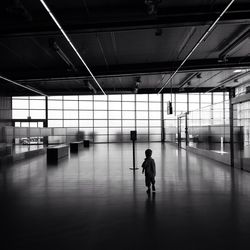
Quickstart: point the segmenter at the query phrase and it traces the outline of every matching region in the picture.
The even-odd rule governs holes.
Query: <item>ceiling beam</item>
[[[58,95],[93,95],[94,93],[88,89],[85,90],[79,89],[68,90],[60,88],[59,89],[51,90],[46,92],[49,96]],[[161,92],[164,93],[205,93],[212,90],[211,89],[213,88],[209,88],[205,87],[203,88],[198,88],[194,90],[191,89],[193,88],[186,88],[185,91],[180,91],[179,88],[166,88]],[[134,94],[134,89],[130,88],[126,88],[108,89],[106,87],[105,92],[108,94]],[[35,95],[34,93],[25,91],[10,91],[4,90],[3,94],[6,96],[20,96],[31,95],[29,96]],[[139,89],[138,93],[136,94],[144,94],[157,93],[157,89],[149,88],[145,88],[143,89]],[[225,88],[221,89],[219,88],[213,91],[214,92],[225,92],[229,91],[229,88]],[[103,93],[99,91],[94,94],[100,95]],[[0,86],[0,88],[2,94],[2,90]]]
[[[80,16],[79,10],[68,10],[66,14],[60,11],[56,11],[59,21],[63,17],[62,21],[65,31],[69,34],[75,34],[88,33],[103,32],[120,31],[157,28],[180,27],[185,27],[198,26],[210,23],[217,17],[221,10],[221,6],[216,7],[217,11],[206,11],[203,5],[203,7],[179,9],[161,9],[157,16],[150,16],[141,11],[136,12],[116,11],[108,11],[109,15],[104,16],[105,11],[103,9],[101,15],[95,15],[87,19],[83,19],[82,12]],[[37,17],[38,22],[30,22],[29,25],[13,23],[8,24],[5,20],[3,14],[0,20],[6,24],[0,27],[0,38],[19,37],[29,37],[52,36],[61,35],[54,25],[53,25],[42,17],[40,12],[32,15]],[[250,24],[250,4],[245,4],[243,5],[238,5],[226,13],[224,17],[220,20],[219,24]]]
[[[166,73],[171,73],[174,65],[178,65],[180,62],[175,62],[148,63],[138,64],[114,65],[109,65],[109,69],[105,66],[97,67],[91,66],[93,72],[97,78],[101,78],[110,77],[131,75],[134,76],[152,74]],[[86,70],[85,71],[71,72],[67,72],[64,70],[49,70],[49,69],[41,71],[21,70],[13,69],[8,72],[1,72],[5,75],[14,80],[48,81],[55,80],[72,79],[90,80],[91,78]],[[250,68],[250,57],[240,58],[234,58],[230,58],[225,62],[219,62],[217,58],[213,59],[191,60],[187,62],[179,72],[197,72],[201,71],[222,70],[233,68]]]

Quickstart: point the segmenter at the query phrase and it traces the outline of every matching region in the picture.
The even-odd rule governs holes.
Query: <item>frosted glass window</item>
[[[60,110],[48,110],[48,119],[62,119],[63,115],[62,116],[62,111]]]
[[[78,127],[78,120],[64,120],[64,127]]]
[[[136,122],[136,126],[139,127],[148,127],[148,120],[137,120]]]
[[[109,119],[121,119],[121,111],[109,111]]]
[[[176,94],[176,102],[182,102],[187,103],[187,94]]]
[[[48,101],[48,109],[62,109],[62,101],[58,101],[52,100],[54,101]]]
[[[187,112],[187,103],[176,103],[176,111],[180,111]]]
[[[202,111],[201,114],[201,119],[210,119],[211,115],[211,112],[206,112]],[[219,114],[220,114],[220,113],[219,112]]]
[[[94,102],[94,109],[97,110],[107,110],[107,102]]]
[[[30,109],[45,109],[45,101],[43,100],[30,100]]]
[[[94,127],[107,127],[107,120],[94,120]]]
[[[95,142],[99,143],[103,142],[107,142],[107,135],[97,135],[97,137],[96,135],[94,139],[95,141]]]
[[[79,98],[79,100],[93,100],[93,96],[91,95],[80,95]]]
[[[133,127],[123,127],[122,132],[123,130],[123,134],[130,134],[130,131],[134,131],[136,129]]]
[[[144,127],[137,127],[137,133],[140,134],[148,134],[148,128]]]
[[[109,134],[121,134],[121,128],[109,128]]]
[[[135,127],[135,120],[123,120],[122,123],[123,127]]]
[[[224,96],[223,98],[223,93],[213,93],[213,103],[216,103],[223,102]]]
[[[199,109],[199,103],[189,103],[189,111],[191,111]]]
[[[121,127],[121,120],[109,120],[109,127]]]
[[[153,134],[154,135],[150,135],[150,141],[161,141],[161,135],[157,135]]]
[[[27,118],[29,115],[29,110],[12,110],[12,118],[15,119],[27,119]]]
[[[175,102],[175,94],[163,94],[164,96],[164,103],[168,102],[169,101]],[[172,101],[171,99],[172,97]]]
[[[123,111],[122,114],[122,118],[125,119],[135,119],[135,112],[133,111]]]
[[[129,95],[131,94],[126,94],[122,95],[122,101],[135,101],[135,95],[133,94]]]
[[[76,101],[64,101],[64,109],[67,109],[74,110],[78,109],[78,102]]]
[[[93,119],[93,111],[79,111],[79,112],[80,117],[78,118],[83,119]]]
[[[139,119],[148,119],[148,112],[146,111],[137,111],[136,114],[136,118]]]
[[[84,133],[84,135],[88,135],[93,134],[93,128],[80,128],[79,131]]]
[[[21,125],[21,127],[29,127],[29,122],[22,122]]]
[[[150,112],[149,115],[149,119],[161,119],[161,112],[153,111],[155,112]]]
[[[205,94],[201,93],[200,95],[201,101],[201,103],[206,103],[211,104],[211,102],[212,98],[211,93],[205,93],[207,94],[203,93]]]
[[[136,95],[136,101],[146,101],[147,103],[148,99],[148,95],[146,94],[140,94]]]
[[[80,127],[93,127],[93,120],[80,120]]]
[[[123,102],[122,105],[122,109],[125,110],[134,110],[135,108],[135,103],[133,102]]]
[[[78,96],[64,96],[64,100],[78,100]]]
[[[121,110],[121,102],[109,102],[109,110]]]
[[[48,120],[48,127],[63,127],[62,120]]]
[[[74,110],[70,111],[64,111],[64,119],[78,119],[78,111],[72,111]]]
[[[30,96],[30,100],[44,100],[45,102],[45,97],[43,96]]]
[[[38,127],[41,128],[43,127],[43,122],[38,122]]]
[[[30,110],[30,113],[31,119],[45,119],[45,110]]]
[[[91,101],[80,101],[79,104],[79,108],[82,110],[92,110],[93,108],[93,102]]]
[[[161,100],[161,95],[155,94],[149,94],[149,102],[160,102]]]
[[[94,101],[107,101],[107,95],[94,95]]]
[[[12,108],[15,109],[28,109],[29,107],[29,101],[27,100],[17,100],[13,99],[12,102]]]
[[[221,112],[213,112],[213,118],[216,119],[223,119],[223,113]],[[202,117],[206,118],[205,117],[205,116],[202,112]]]
[[[157,110],[155,111],[161,110],[161,104],[159,103],[149,103],[149,110]]]
[[[109,95],[109,101],[120,101],[121,99],[121,95]]]
[[[94,119],[107,119],[107,111],[94,111]]]
[[[14,96],[13,99],[17,99],[28,100],[30,98],[26,96]]]
[[[150,120],[149,123],[150,127],[160,127],[161,125],[161,120]]]
[[[137,102],[136,105],[136,110],[148,110],[148,103],[146,102]]]
[[[95,128],[94,132],[97,134],[107,134],[107,128]]]
[[[49,95],[48,100],[62,100],[62,96],[50,96]]]
[[[200,99],[200,95],[198,93],[196,94],[189,93],[189,102],[194,102],[199,103]]]
[[[158,128],[150,128],[149,131],[150,134],[161,134],[161,128],[160,127]]]

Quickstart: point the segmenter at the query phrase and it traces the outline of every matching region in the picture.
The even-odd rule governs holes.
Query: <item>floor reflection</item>
[[[47,165],[46,156],[39,156],[28,161],[21,162],[0,170],[0,197],[3,202],[0,208],[4,218],[3,225],[8,249],[81,249],[188,249],[244,249],[244,244],[248,242],[250,199],[250,174],[198,156],[168,144],[154,143],[137,143],[137,164],[139,170],[131,172],[132,160],[132,145],[128,144],[98,144],[75,155],[61,161],[56,165]],[[152,149],[157,168],[156,185],[156,193],[147,194],[144,179],[140,167],[144,159],[144,152],[147,147]]]

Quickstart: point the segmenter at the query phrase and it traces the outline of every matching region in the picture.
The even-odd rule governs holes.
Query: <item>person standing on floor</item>
[[[152,191],[155,192],[155,181],[156,171],[155,162],[153,158],[151,157],[152,155],[152,151],[151,149],[147,149],[145,152],[146,157],[142,165],[142,174],[145,173],[145,185],[146,185],[148,189],[147,188],[147,193],[150,193],[151,189],[151,183],[152,185]]]

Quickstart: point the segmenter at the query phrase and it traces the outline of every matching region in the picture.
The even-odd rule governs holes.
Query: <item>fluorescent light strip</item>
[[[81,56],[69,38],[53,14],[50,10],[48,6],[47,5],[44,0],[40,0],[40,1],[51,17],[66,39],[77,55],[88,71],[94,80],[101,90],[104,95],[106,95],[106,94],[102,88],[93,74]]]
[[[40,95],[42,95],[47,97],[47,95],[40,91],[32,88],[30,87],[28,87],[24,85],[18,83],[2,76],[0,76],[0,78],[13,84],[23,88],[27,89]]]
[[[231,0],[231,1],[219,16],[208,29],[204,34],[193,48],[182,62],[180,65],[167,81],[162,87],[158,93],[159,95],[161,92],[166,86],[174,77],[180,69],[188,59],[193,53],[200,44],[207,36],[217,23],[224,14],[232,4],[235,0]]]

